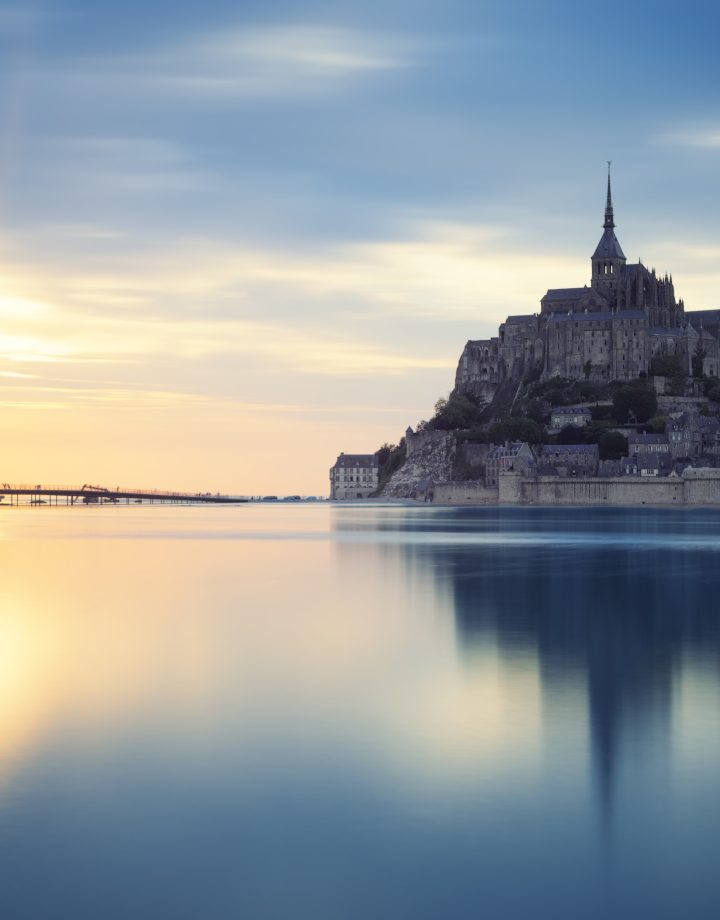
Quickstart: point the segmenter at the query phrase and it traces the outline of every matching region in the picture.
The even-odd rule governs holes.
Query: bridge
[[[216,493],[195,493],[172,491],[129,489],[118,487],[113,489],[98,485],[83,484],[80,488],[76,486],[39,484],[35,485],[17,485],[6,483],[0,483],[0,503],[5,503],[5,499],[9,498],[9,505],[29,504],[34,505],[116,504],[236,504],[247,502],[246,498],[223,495]]]

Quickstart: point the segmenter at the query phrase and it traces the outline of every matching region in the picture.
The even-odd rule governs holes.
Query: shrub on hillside
[[[601,460],[617,460],[627,455],[628,449],[628,444],[627,440],[621,433],[614,431],[610,431],[603,434],[598,442],[599,448],[599,456]]]
[[[646,385],[640,384],[623,385],[616,393],[613,402],[614,417],[622,424],[626,423],[631,415],[639,422],[645,422],[657,412],[657,397],[654,391]]]

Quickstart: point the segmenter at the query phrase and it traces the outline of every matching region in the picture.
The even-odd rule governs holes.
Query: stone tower
[[[603,235],[592,257],[592,276],[591,287],[606,297],[611,304],[616,301],[622,270],[626,263],[626,259],[614,231],[614,220],[611,189],[610,166],[608,162],[607,194]]]

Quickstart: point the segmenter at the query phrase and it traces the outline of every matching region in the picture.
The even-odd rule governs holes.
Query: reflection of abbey
[[[640,263],[628,264],[615,233],[609,174],[603,235],[591,259],[592,270],[590,286],[552,289],[542,297],[540,314],[509,316],[499,329],[499,335],[490,339],[469,341],[462,354],[456,376],[456,390],[490,401],[504,382],[518,382],[528,374],[541,375],[543,380],[555,376],[601,380],[632,379],[647,371],[654,356],[675,355],[691,375],[693,357],[702,356],[704,374],[717,377],[719,360],[718,333],[720,310],[685,312],[682,300],[676,300],[672,276],[660,277]]]

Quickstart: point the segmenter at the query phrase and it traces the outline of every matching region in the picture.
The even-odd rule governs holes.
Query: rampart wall
[[[580,505],[636,506],[643,505],[720,505],[720,470],[714,469],[689,470],[681,477],[673,477],[561,478],[551,477],[523,478],[519,473],[504,473],[499,476],[499,504]]]
[[[482,482],[474,481],[453,481],[447,482],[435,483],[433,487],[433,502],[441,504],[479,504],[498,505],[498,489],[494,487],[486,487]]]

